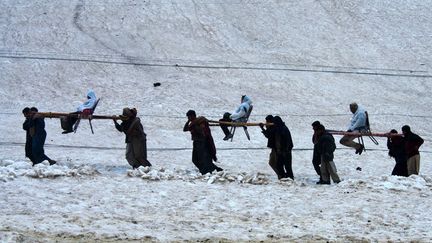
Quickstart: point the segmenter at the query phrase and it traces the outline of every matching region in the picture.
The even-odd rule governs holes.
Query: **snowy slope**
[[[2,122],[0,129],[0,240],[5,242],[122,240],[187,241],[205,240],[244,241],[406,241],[411,240],[432,241],[431,224],[432,151],[429,138],[432,134],[430,110],[432,82],[431,55],[432,4],[427,1],[311,1],[198,0],[120,1],[14,1],[4,0],[0,9],[0,115]],[[251,121],[263,121],[267,113],[280,115],[291,130],[294,142],[293,163],[295,181],[279,182],[267,164],[269,150],[265,148],[266,142],[258,128],[250,128],[251,142],[240,131],[232,142],[222,142],[223,133],[217,128],[211,129],[218,149],[219,166],[225,169],[224,173],[200,176],[192,164],[190,134],[182,132],[186,111],[192,109],[211,119],[218,119],[225,112],[234,110],[242,94],[248,94],[255,103]],[[366,140],[367,151],[359,156],[339,145],[334,157],[342,181],[339,185],[317,186],[312,164],[311,123],[318,119],[329,128],[345,130],[350,117],[348,104],[357,101],[369,111],[373,131],[385,132],[407,124],[427,142],[421,147],[421,175],[403,178],[389,176],[395,162],[387,156],[385,139],[380,138],[378,147]],[[58,119],[46,119],[47,138],[46,154],[59,162],[56,166],[40,165],[32,167],[24,155],[25,134],[21,127],[23,118],[20,112],[24,106],[36,106],[42,111],[70,112],[82,101],[88,88],[92,88],[101,99],[96,113],[109,115],[120,114],[124,107],[137,107],[148,136],[149,159],[154,165],[151,170],[131,171],[124,157],[124,136],[115,130],[111,121],[93,120],[95,135],[91,134],[88,123],[83,122],[76,134],[62,135]],[[152,87],[155,82],[161,82],[161,87]]]

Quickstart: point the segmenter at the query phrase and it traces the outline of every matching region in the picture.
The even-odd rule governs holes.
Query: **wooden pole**
[[[343,135],[361,137],[359,136],[364,136],[383,137],[402,137],[403,135],[404,134],[390,133],[381,133],[363,132],[365,133],[359,132],[349,132],[343,131],[327,130],[330,134],[337,135]]]
[[[35,114],[43,117],[50,118],[73,117],[77,117],[81,114],[75,113],[69,113],[51,112],[39,112]],[[126,118],[120,116],[100,115],[89,115],[85,116],[82,117],[85,117],[87,119],[109,119],[122,120],[126,120]]]
[[[109,119],[113,120],[111,119],[120,120],[128,120],[124,117],[118,116],[113,115],[115,116],[103,115],[92,115],[92,119]]]
[[[261,124],[268,126],[270,126],[274,124],[272,123],[260,123],[242,122],[234,122],[220,121],[208,120],[211,126],[219,126],[220,124],[230,126],[237,126],[235,127],[244,126],[259,126]]]
[[[52,112],[39,112],[35,113],[35,115],[39,115],[43,117],[50,118],[59,118],[65,116],[73,117],[77,117],[79,115],[77,114],[68,113]]]

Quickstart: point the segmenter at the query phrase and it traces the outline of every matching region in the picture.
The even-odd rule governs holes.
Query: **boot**
[[[224,137],[223,140],[226,141],[232,138],[234,136],[230,133]]]
[[[364,147],[361,143],[358,149],[357,148],[355,153],[361,155],[364,150]]]

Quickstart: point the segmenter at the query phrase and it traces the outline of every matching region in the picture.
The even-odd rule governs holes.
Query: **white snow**
[[[0,10],[0,135],[0,242],[91,241],[222,241],[226,242],[255,241],[281,242],[292,241],[351,241],[432,242],[432,206],[431,125],[432,84],[431,59],[432,3],[420,0],[340,1],[171,0],[147,1],[122,0],[22,1],[3,0]],[[311,122],[319,119],[327,128],[345,130],[351,117],[348,104],[356,101],[369,112],[373,131],[384,132],[409,124],[426,142],[421,148],[420,175],[406,178],[390,176],[395,161],[387,156],[386,140],[378,137],[378,147],[365,137],[367,151],[360,156],[338,144],[335,161],[342,182],[336,185],[316,185],[317,177],[312,166]],[[200,175],[192,163],[190,134],[182,132],[187,110],[192,109],[214,121],[238,106],[242,94],[250,96],[255,107],[249,121],[260,122],[269,114],[280,115],[291,130],[294,142],[293,161],[294,180],[279,181],[267,163],[270,151],[266,147],[266,140],[257,127],[249,127],[250,142],[240,129],[232,142],[222,141],[223,134],[217,126],[212,128],[222,172]],[[46,154],[59,162],[51,167],[47,162],[33,167],[24,154],[25,133],[22,129],[23,116],[20,111],[26,106],[36,106],[41,111],[71,112],[83,101],[89,87],[101,98],[96,114],[119,115],[124,107],[136,107],[147,134],[148,158],[154,167],[131,170],[124,157],[124,135],[116,131],[111,120],[93,120],[94,135],[86,121],[82,121],[76,134],[62,135],[58,119],[45,119],[48,136],[45,148]]]

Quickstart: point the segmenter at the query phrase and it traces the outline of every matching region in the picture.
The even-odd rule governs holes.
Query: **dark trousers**
[[[223,169],[218,167],[213,163],[212,158],[209,147],[206,141],[197,140],[193,142],[192,161],[197,168],[199,169],[200,173],[204,175],[204,174],[213,172],[215,170],[219,171]]]
[[[292,168],[292,152],[290,149],[289,151],[285,151],[281,152],[276,155],[277,161],[277,165],[278,177],[279,179],[284,178],[288,178],[288,177],[294,180],[294,178]]]
[[[144,138],[132,138],[130,143],[127,143],[126,150],[126,159],[128,162],[134,169],[139,167],[140,166],[152,166],[152,165],[147,159],[147,154],[146,139]]]
[[[402,157],[395,157],[395,161],[396,163],[394,167],[391,175],[402,176],[408,176],[407,161],[404,156],[400,156]]]
[[[268,163],[275,173],[279,176],[280,173],[278,172],[278,168],[276,155],[276,151],[273,147],[271,150],[271,152],[269,156],[269,161]]]
[[[32,154],[33,158],[32,160],[33,164],[37,164],[42,162],[45,160],[50,160],[50,158],[44,154],[44,145],[46,138],[46,133],[43,133],[39,135],[33,137],[32,142]]]
[[[230,134],[230,131],[228,127],[229,127],[228,125],[220,124],[220,126],[223,131],[225,135],[226,136]],[[224,119],[220,119],[219,121],[226,122],[232,122],[232,120],[228,118],[222,118]]]
[[[61,126],[63,130],[68,131],[72,131],[73,129],[73,125],[77,122],[78,118],[78,117],[74,115],[75,116],[69,116],[63,117],[60,119],[61,123]],[[69,113],[72,114],[79,114],[79,112],[72,112],[74,113]]]
[[[34,158],[32,150],[32,138],[29,134],[26,139],[25,150],[25,156],[29,158],[32,162],[34,162]]]
[[[313,153],[313,157],[312,162],[314,168],[316,172],[320,177],[321,179],[321,167],[320,169],[321,160],[320,156],[316,150],[314,149]]]

